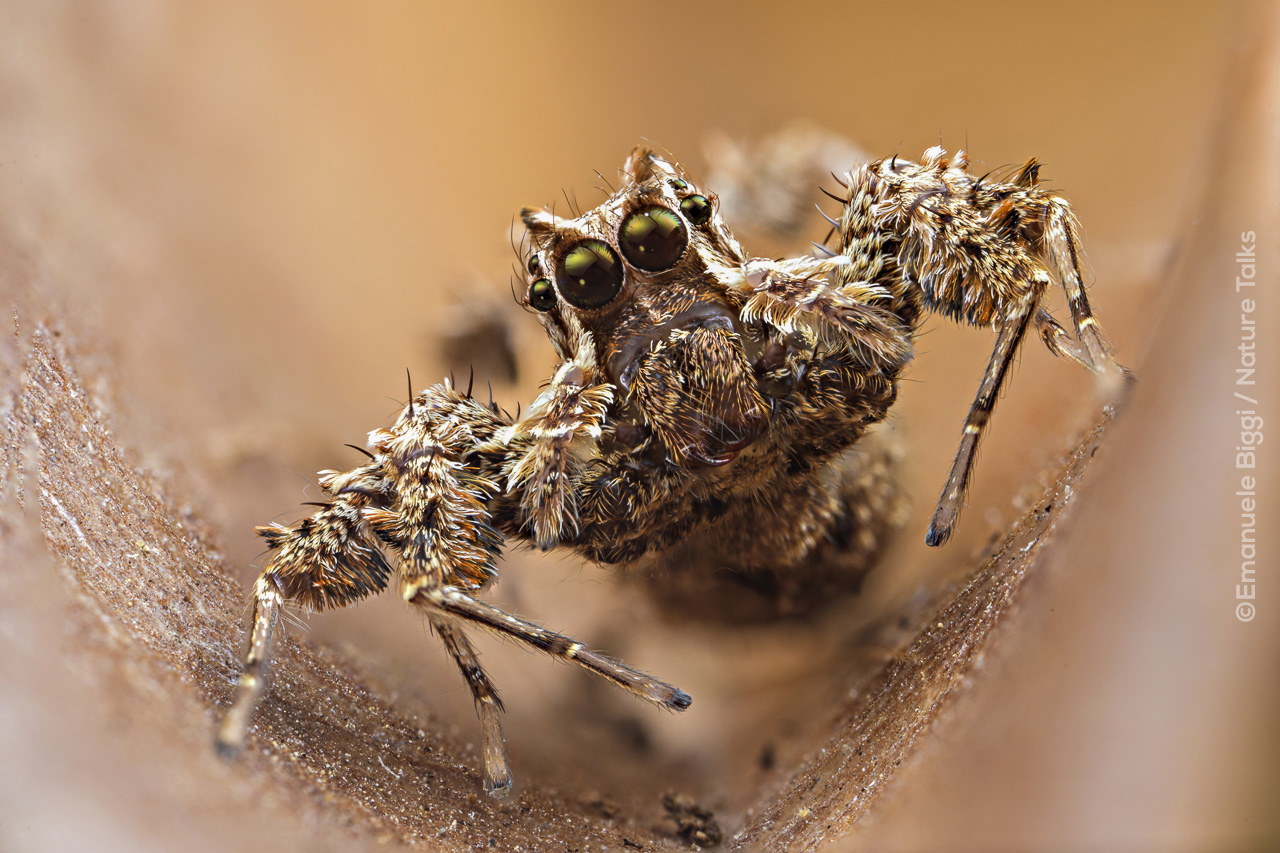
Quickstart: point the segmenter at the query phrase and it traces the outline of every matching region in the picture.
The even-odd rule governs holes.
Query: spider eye
[[[618,241],[623,255],[630,264],[643,271],[658,272],[671,268],[683,254],[687,244],[687,232],[680,218],[672,211],[660,206],[650,206],[637,211],[626,218],[620,228]]]
[[[539,255],[535,254],[529,257],[527,264],[527,269],[531,275],[538,275],[541,270],[541,263]]]
[[[712,210],[711,204],[706,197],[699,195],[693,195],[682,200],[680,205],[682,213],[695,225],[703,225],[711,218]]]
[[[584,240],[561,257],[556,268],[556,284],[559,291],[570,305],[583,309],[595,309],[608,304],[620,291],[623,279],[623,271],[620,260],[612,248],[599,240]]]
[[[687,182],[681,179],[676,178],[670,181],[670,185],[674,188],[678,190],[682,190],[687,188],[688,186]]]
[[[553,287],[549,280],[544,278],[535,280],[530,286],[527,299],[531,307],[540,312],[547,312],[553,308],[557,298]]]

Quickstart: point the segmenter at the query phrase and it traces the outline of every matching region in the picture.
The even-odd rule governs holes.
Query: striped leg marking
[[[609,680],[641,699],[671,710],[685,710],[691,703],[691,697],[680,689],[642,673],[590,649],[579,642],[514,616],[475,598],[452,586],[410,586],[405,589],[405,599],[412,603],[479,626],[517,641],[560,660],[572,663]]]
[[[959,449],[926,536],[927,545],[938,546],[946,542],[954,530],[971,478],[976,451],[998,398],[1048,280],[1044,273],[1038,273],[1033,287],[1015,313],[1002,324],[980,388],[967,417]]]
[[[452,620],[433,614],[428,617],[432,627],[439,636],[461,672],[471,691],[482,727],[482,746],[485,769],[484,787],[487,793],[497,799],[506,797],[512,785],[512,779],[501,722],[503,706],[495,688],[482,667],[474,648],[464,633]]]
[[[253,625],[249,649],[242,672],[238,679],[237,696],[231,709],[224,718],[215,740],[215,748],[225,758],[235,758],[243,749],[250,719],[263,691],[266,668],[279,615],[285,597],[275,574],[266,573],[257,580],[254,592]]]

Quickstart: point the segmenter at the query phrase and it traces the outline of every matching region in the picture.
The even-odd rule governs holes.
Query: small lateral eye
[[[671,180],[670,184],[674,189],[679,190],[685,190],[688,186],[687,182],[681,179],[676,178]]]
[[[539,312],[547,312],[556,305],[557,298],[553,287],[550,281],[544,278],[536,279],[530,286],[527,297],[529,305]]]
[[[650,206],[634,212],[624,220],[619,231],[618,241],[623,255],[630,264],[643,271],[658,272],[672,268],[683,254],[688,241],[686,229],[680,217],[666,207]]]
[[[682,200],[680,205],[682,213],[695,225],[702,225],[711,219],[712,205],[706,197],[699,195],[693,195]]]
[[[527,263],[527,269],[531,275],[538,275],[541,271],[541,262],[538,254],[533,254],[529,259]]]
[[[620,259],[609,245],[597,240],[585,240],[561,256],[556,269],[556,287],[565,300],[575,307],[588,310],[601,307],[609,303],[620,291],[623,280],[623,270]]]

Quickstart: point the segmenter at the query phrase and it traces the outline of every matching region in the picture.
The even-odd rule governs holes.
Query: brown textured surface
[[[979,6],[961,22],[912,17],[914,56],[938,58],[965,44],[964,80],[940,87],[936,64],[903,69],[901,48],[874,37],[904,23],[894,9],[825,11],[822,46],[806,14],[773,20],[695,12],[674,29],[662,15],[568,22],[548,15],[491,23],[393,12],[228,5],[216,11],[133,2],[104,7],[11,4],[0,57],[0,287],[17,329],[0,344],[6,430],[0,534],[0,846],[16,849],[351,849],[403,842],[431,849],[607,849],[681,846],[661,795],[671,788],[711,811],[736,848],[1261,847],[1276,839],[1276,617],[1266,606],[1249,626],[1232,618],[1231,381],[1238,331],[1227,282],[1239,230],[1276,234],[1274,19],[1256,15],[1235,77],[1221,74],[1240,7],[1083,6],[1039,20]],[[243,585],[259,547],[248,530],[306,498],[308,476],[389,415],[407,363],[422,385],[435,376],[430,343],[444,292],[480,273],[503,290],[508,213],[610,169],[642,135],[684,154],[717,127],[738,139],[798,115],[818,119],[877,153],[958,141],[992,166],[1037,154],[1082,213],[1099,314],[1143,382],[1128,414],[1108,431],[1070,523],[1057,530],[1013,620],[980,607],[885,667],[931,612],[926,602],[983,565],[983,545],[1056,488],[1060,456],[1090,425],[1087,378],[1031,349],[1000,406],[959,540],[938,552],[918,541],[991,339],[935,322],[895,410],[908,441],[907,487],[917,503],[905,532],[862,596],[803,624],[732,630],[664,622],[597,571],[517,552],[507,561],[496,598],[523,614],[575,633],[691,690],[696,705],[682,717],[659,718],[572,673],[495,642],[483,653],[507,699],[517,794],[499,806],[479,794],[476,724],[463,689],[418,618],[388,599],[291,629],[244,762],[224,765],[208,746],[243,639]],[[566,127],[528,95],[530,48],[570,47],[597,76],[576,81],[592,119]],[[614,60],[629,53],[667,69],[699,68],[674,112],[668,87],[619,94]],[[858,33],[862,79],[832,107],[835,33]],[[546,368],[546,347],[520,337],[521,357],[534,363],[503,399],[527,401]],[[1009,75],[1040,47],[1070,61],[1064,74]],[[1000,593],[1026,563],[1013,561],[974,592]],[[652,40],[646,50],[617,50],[622,31]],[[859,740],[883,745],[872,762],[853,761]],[[954,710],[927,738],[939,697]],[[1270,481],[1263,496],[1271,520],[1280,497]],[[1214,178],[1199,203],[1193,174]],[[772,56],[767,77],[744,59]],[[1262,303],[1273,329],[1280,298]],[[1275,243],[1259,244],[1276,271]]]
[[[121,453],[55,332],[39,325],[25,334],[19,326],[16,349],[27,357],[6,365],[6,375],[17,378],[3,468],[7,492],[4,564],[12,567],[51,562],[59,568],[72,635],[31,623],[40,611],[15,610],[5,614],[8,631],[31,654],[33,637],[52,636],[43,651],[54,656],[50,663],[90,669],[106,714],[127,717],[138,747],[149,740],[163,743],[172,765],[151,768],[166,777],[177,773],[178,762],[219,776],[209,738],[219,707],[228,705],[242,641],[243,592],[201,534],[201,524],[172,503],[164,488]],[[264,774],[341,823],[355,824],[359,835],[415,841],[432,838],[441,849],[587,849],[591,844],[619,847],[629,835],[648,846],[666,846],[654,830],[662,815],[604,820],[594,805],[552,793],[528,790],[516,803],[498,805],[480,795],[475,774],[463,761],[469,750],[440,732],[438,720],[412,720],[396,714],[346,663],[324,651],[286,640],[276,657],[270,694],[257,718],[256,737],[243,767]],[[40,577],[6,576],[5,598],[10,607],[40,592]],[[16,679],[37,698],[48,689],[37,662],[18,657]],[[64,726],[78,730],[94,721],[81,719],[84,710],[63,708]],[[37,523],[48,554],[31,536]],[[202,804],[207,809],[233,807],[229,801]],[[180,839],[159,837],[162,846]]]
[[[5,374],[19,380],[11,398],[5,456],[0,463],[6,475],[5,565],[52,561],[58,566],[76,641],[76,665],[90,668],[109,713],[123,715],[150,740],[178,739],[186,766],[218,774],[209,739],[219,709],[228,705],[243,638],[243,594],[203,535],[202,523],[173,504],[164,487],[120,452],[104,412],[98,412],[59,334],[40,324],[24,330],[21,307]],[[479,794],[477,774],[463,760],[471,751],[439,730],[439,721],[402,718],[338,657],[287,639],[275,657],[271,681],[246,764],[334,818],[358,824],[358,834],[433,842],[440,849],[590,849],[594,843],[616,848],[626,840],[650,850],[672,846],[674,834],[689,836],[684,820],[664,828],[661,813],[602,815],[592,801],[530,788],[513,803],[499,805]],[[870,702],[836,726],[821,752],[805,761],[776,799],[768,799],[731,846],[761,844],[770,849],[808,848],[861,815],[936,716],[944,698],[968,674],[1069,500],[1104,432],[1100,425],[1077,450],[1048,492],[1014,528],[981,572],[892,665],[882,685],[872,680]],[[32,637],[54,635],[44,648],[61,662],[69,638],[31,622],[39,611],[16,608],[30,596],[32,578],[6,577],[7,627],[29,650]],[[21,661],[17,679],[40,681],[36,661]],[[86,723],[73,710],[64,724],[80,730]],[[48,553],[31,539],[37,522]]]

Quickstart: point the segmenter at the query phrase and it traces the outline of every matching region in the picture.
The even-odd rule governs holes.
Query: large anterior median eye
[[[599,240],[584,240],[561,257],[556,267],[556,285],[562,297],[573,306],[584,309],[592,309],[602,307],[611,301],[621,289],[623,274],[621,262],[611,247]]]
[[[671,268],[679,259],[687,246],[687,233],[681,218],[672,211],[660,206],[651,206],[639,210],[627,217],[620,228],[618,240],[622,252],[627,261],[638,269],[649,272],[658,272]]]

